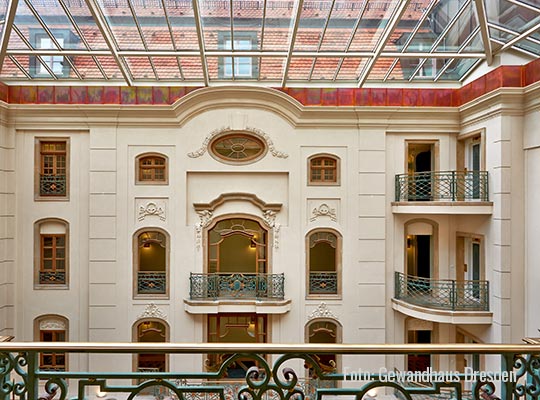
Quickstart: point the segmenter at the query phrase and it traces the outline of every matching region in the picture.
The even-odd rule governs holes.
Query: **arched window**
[[[163,321],[156,319],[145,319],[137,322],[134,327],[134,342],[145,343],[164,343],[169,341],[168,325]],[[135,362],[136,366],[135,368],[137,372],[163,372],[167,371],[167,357],[165,353],[153,354],[137,354]]]
[[[34,229],[35,252],[34,261],[35,269],[34,280],[36,288],[45,287],[68,288],[69,256],[68,223],[59,219],[47,219],[36,222]]]
[[[241,217],[235,218],[224,219],[216,223],[208,232],[207,268],[209,273],[267,273],[268,250],[267,247],[267,232],[258,221]]]
[[[168,294],[168,253],[168,236],[162,231],[155,229],[141,231],[135,235],[134,250],[135,248],[134,261],[136,274],[135,285],[135,295],[138,297],[166,297]]]
[[[341,327],[338,322],[328,319],[317,318],[309,322],[306,326],[306,342],[312,344],[312,343],[327,344],[335,344],[341,342]],[[338,367],[338,360],[336,354],[316,354],[314,356],[320,369],[324,372],[335,372]],[[315,375],[314,366],[309,366],[311,376]]]
[[[137,161],[136,182],[146,184],[168,184],[168,161],[166,156],[158,154],[144,154],[137,157]]]
[[[341,282],[340,283],[341,264],[341,238],[335,231],[328,229],[318,229],[311,232],[307,237],[307,242],[308,286],[307,291],[308,295],[322,296],[329,295],[334,296],[340,294]]]
[[[308,183],[311,185],[339,185],[340,183],[339,178],[340,160],[338,157],[331,155],[324,154],[322,155],[316,155],[309,158],[308,175]]]
[[[48,342],[64,342],[68,341],[68,320],[62,316],[54,315],[47,315],[38,317],[34,320],[35,334],[35,341]],[[46,370],[65,371],[67,368],[67,357],[66,353],[61,352],[41,352],[39,358],[39,365],[40,369]]]

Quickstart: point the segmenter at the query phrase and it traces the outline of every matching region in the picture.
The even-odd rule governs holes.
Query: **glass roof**
[[[0,81],[10,84],[24,83],[45,84],[105,83],[121,85],[189,85],[208,86],[236,82],[277,87],[294,86],[337,86],[360,87],[367,83],[461,81],[481,62],[491,64],[496,55],[511,48],[531,58],[540,58],[540,0],[0,0]]]

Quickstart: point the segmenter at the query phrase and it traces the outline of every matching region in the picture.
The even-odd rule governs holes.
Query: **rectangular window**
[[[64,56],[42,56],[41,58],[46,65],[52,70],[55,75],[63,75],[64,69]],[[51,38],[47,37],[40,37],[38,40],[38,48],[43,49],[56,49],[55,45]],[[41,63],[39,63],[38,74],[43,75],[49,75],[47,68]],[[56,38],[59,45],[63,47],[64,42],[64,38]]]
[[[39,284],[66,284],[66,242],[64,234],[47,234],[45,235],[41,235],[41,258],[39,276]]]
[[[62,50],[75,47],[78,41],[76,36],[66,29],[53,29],[51,32],[52,36],[48,33],[41,29],[29,29],[29,40],[32,46],[37,50]],[[64,77],[68,77],[70,73],[70,65],[69,61],[66,57],[59,55],[43,55],[39,57],[35,56],[30,56],[30,73],[32,77],[41,78]]]
[[[48,352],[40,353],[40,369],[46,370],[65,371],[66,367],[66,354],[62,352],[63,353]],[[40,340],[43,342],[65,342],[66,338],[65,331],[63,330],[40,330]]]
[[[239,79],[256,78],[258,74],[258,62],[256,57],[244,56],[235,56],[233,57],[221,57],[219,65],[219,78],[224,78],[228,79],[232,78]],[[257,38],[255,33],[251,32],[247,32],[239,33],[235,32],[234,38],[231,38],[230,34],[220,34],[219,43],[220,48],[224,50],[241,51],[247,51],[257,48],[256,44]]]
[[[67,196],[67,176],[68,168],[67,141],[44,141],[39,141],[39,196],[44,197],[63,197]]]

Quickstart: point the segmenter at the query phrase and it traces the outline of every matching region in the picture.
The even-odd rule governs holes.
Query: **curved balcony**
[[[430,171],[418,173],[395,175],[395,202],[393,208],[393,213],[421,213],[454,214],[492,214],[492,205],[489,201],[488,171]]]
[[[284,284],[285,278],[283,273],[277,274],[253,273],[190,273],[190,298],[185,300],[186,310],[192,313],[243,312],[282,313],[290,310],[290,299],[285,299],[284,290]]]
[[[489,312],[489,281],[457,280],[437,280],[407,275],[395,271],[395,294],[393,308],[407,315],[436,322],[453,323],[491,323],[492,313]]]

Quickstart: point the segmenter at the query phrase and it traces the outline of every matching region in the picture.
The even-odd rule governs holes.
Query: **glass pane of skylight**
[[[439,80],[458,80],[462,78],[478,61],[477,59],[455,59],[451,61],[449,66],[444,73],[440,76]]]
[[[540,14],[528,8],[517,5],[506,0],[490,1],[492,0],[486,2],[487,21],[519,33],[525,32],[527,30],[540,22]]]
[[[0,78],[5,79],[21,78],[25,78],[26,76],[9,57],[6,57],[3,64],[2,69],[0,73]]]
[[[249,38],[250,42],[250,49],[259,50],[260,46],[264,8],[264,0],[253,0],[248,2],[242,1],[233,1],[233,34],[236,42],[238,38]],[[237,45],[234,49],[238,50]]]
[[[344,58],[344,59],[338,71],[337,76],[338,80],[356,81],[358,78],[368,59],[350,58]]]
[[[281,80],[283,73],[285,62],[285,57],[260,57],[260,70],[259,79],[263,81],[268,80]]]
[[[152,68],[149,57],[125,57],[126,62],[134,79],[157,79]]]
[[[370,80],[383,80],[392,65],[394,61],[394,58],[379,58],[374,65],[367,79]]]
[[[101,57],[96,57],[98,61],[102,67],[107,76],[111,79],[123,79],[122,74],[114,58],[107,56],[99,56]]]
[[[478,24],[472,3],[468,4],[458,20],[454,23],[453,27],[447,32],[443,39],[434,51],[441,52],[457,52],[460,48],[470,36],[474,30],[478,27]]]
[[[128,0],[97,0],[104,15],[114,35],[114,39],[118,45],[120,50],[144,50],[144,46],[140,35],[137,29],[136,24],[129,7]]]
[[[308,80],[311,69],[314,59],[315,58],[298,57],[292,58],[290,64],[288,72],[288,80]]]
[[[165,9],[169,17],[169,21],[172,27],[174,42],[178,50],[198,50],[199,46],[196,26],[194,18],[194,14],[191,1],[163,0],[165,4]]]
[[[399,1],[395,0],[390,1],[386,0],[370,0],[367,6],[359,26],[355,33],[354,38],[351,44],[350,50],[355,51],[373,51],[379,40],[392,14],[399,3]]]
[[[540,45],[537,41],[523,40],[513,45],[524,50],[531,52],[535,54],[540,55]]]
[[[231,34],[231,25],[229,1],[225,0],[218,2],[211,0],[199,0],[200,8],[200,14],[202,22],[202,26],[205,46],[206,50],[212,50],[223,49],[225,44],[224,42],[226,38],[230,38]]]
[[[401,51],[405,49],[405,45],[410,36],[427,9],[428,9],[431,0],[419,0],[418,2],[410,2],[402,17],[398,23],[394,31],[388,40],[384,48],[384,51]],[[417,35],[424,36],[428,35],[431,30],[429,21],[425,19],[418,31]],[[410,49],[410,51],[417,51],[414,49]],[[432,34],[428,36],[434,36]]]
[[[349,0],[337,0],[334,6],[321,47],[321,51],[343,51],[347,50],[347,45],[355,27],[356,22],[361,15],[361,13],[367,0],[352,2]]]
[[[73,63],[75,64],[78,71],[82,79],[103,79],[104,77],[93,58],[90,56],[78,56],[73,58]]]
[[[262,49],[268,51],[281,51],[288,50],[290,40],[293,21],[296,9],[293,7],[291,2],[277,1],[267,1],[266,14],[264,32],[262,43]]]
[[[84,39],[88,45],[92,50],[109,50],[105,40],[98,27],[95,23],[87,6],[85,1],[79,0],[58,0],[60,4],[61,2],[68,10],[77,25],[78,28],[82,33]]]
[[[303,6],[294,47],[294,51],[317,51],[319,42],[322,37],[326,19],[328,18],[332,10],[332,0],[320,0],[318,1],[313,1],[305,2]]]
[[[153,57],[152,60],[154,64],[159,81],[160,80],[181,80],[182,76],[180,71],[179,60],[175,57]]]
[[[340,58],[318,58],[315,63],[311,77],[312,80],[331,80],[335,74],[338,66],[339,66]]]
[[[138,23],[143,34],[144,39],[149,50],[173,50],[171,35],[167,25],[167,21],[165,17],[165,13],[160,0],[147,0],[143,1],[137,0],[130,0],[136,16],[136,20]]]
[[[202,65],[200,57],[182,57],[180,61],[184,78],[187,80],[192,79],[196,79],[200,80],[204,79]]]
[[[8,49],[29,49],[29,48],[17,33],[15,29],[12,29],[8,45]]]

